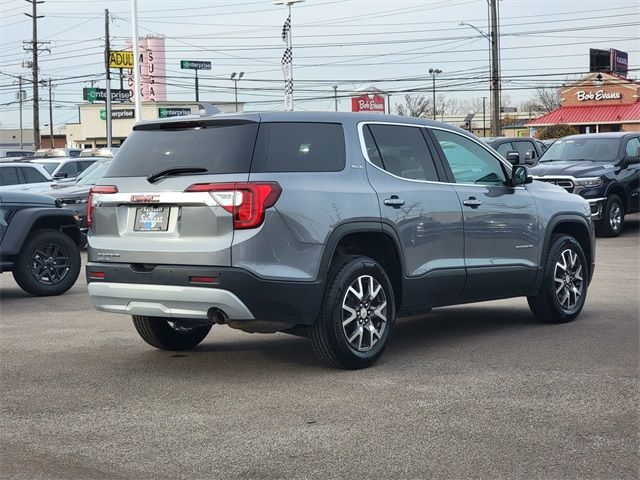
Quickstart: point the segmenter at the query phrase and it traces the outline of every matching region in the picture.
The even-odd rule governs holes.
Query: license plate
[[[136,216],[134,230],[137,231],[167,231],[168,227],[169,211],[169,207],[138,207],[136,211]]]

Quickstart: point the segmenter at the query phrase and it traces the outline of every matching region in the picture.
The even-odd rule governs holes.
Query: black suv
[[[81,264],[79,248],[81,237],[77,216],[71,211],[63,208],[51,197],[20,192],[2,191],[0,195],[0,272],[12,271],[15,279],[22,289],[35,296],[45,296],[62,294],[72,287],[78,277]]]
[[[593,220],[596,222],[597,232],[603,236],[617,236],[622,232],[625,214],[640,212],[640,133],[613,132],[609,133],[574,135],[557,140],[543,155],[538,165],[529,171],[535,179],[556,184],[564,188],[571,193],[579,194],[590,203]]]

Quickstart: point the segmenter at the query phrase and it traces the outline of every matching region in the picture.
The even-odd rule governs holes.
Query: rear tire
[[[526,297],[531,310],[538,320],[545,323],[568,323],[578,317],[584,305],[587,293],[589,274],[587,260],[580,245],[572,236],[561,234],[551,237],[550,247],[545,263],[542,285],[538,295]]]
[[[624,221],[624,205],[620,197],[616,195],[610,195],[604,203],[603,207],[602,218],[600,221],[596,222],[596,230],[599,235],[605,237],[614,237],[619,236],[623,229]]]
[[[316,355],[326,363],[340,368],[353,369],[365,368],[371,365],[382,355],[391,335],[395,319],[395,304],[394,293],[389,279],[383,268],[373,259],[362,256],[347,256],[339,260],[330,270],[324,299],[319,319],[308,330],[311,343]]]
[[[133,323],[138,333],[146,343],[161,350],[176,351],[191,349],[203,341],[211,329],[211,325],[188,327],[181,326],[178,319],[168,319],[159,317],[139,316],[132,316]]]
[[[81,264],[81,260],[79,248],[70,236],[60,231],[51,229],[44,229],[31,232],[16,259],[13,272],[14,279],[23,290],[34,296],[50,296],[59,295],[70,289],[75,283],[79,275]]]

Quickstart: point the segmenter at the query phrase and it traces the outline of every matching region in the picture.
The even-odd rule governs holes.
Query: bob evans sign
[[[592,91],[580,91],[574,92],[578,101],[588,101],[617,100],[622,98],[622,94],[619,92],[605,92],[604,90]]]
[[[385,100],[383,97],[376,95],[364,95],[357,97],[352,97],[352,112],[385,113]]]

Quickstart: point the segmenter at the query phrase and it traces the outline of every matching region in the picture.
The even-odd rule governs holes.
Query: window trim
[[[474,142],[485,150],[499,162],[507,173],[506,177],[510,179],[510,167],[506,159],[502,159],[498,154],[492,151],[490,147],[470,137],[461,134],[451,129],[435,126],[410,123],[383,121],[364,121],[358,123],[357,126],[361,153],[368,164],[388,175],[401,180],[419,183],[469,186],[491,188],[500,187],[497,185],[484,185],[473,183],[458,183],[450,181],[436,181],[409,179],[397,176],[378,167],[371,161],[367,153],[364,139],[363,128],[366,125],[389,125],[414,127],[424,129],[427,133],[428,137],[433,141],[429,130],[439,130],[460,135]],[[510,187],[504,185],[505,188],[516,189],[527,189],[523,186]],[[438,161],[442,162],[441,153],[437,150]]]

